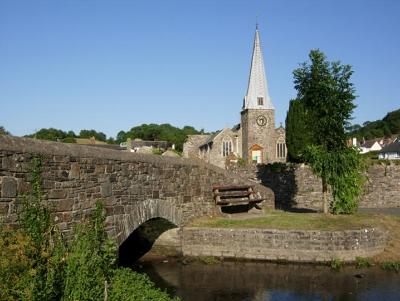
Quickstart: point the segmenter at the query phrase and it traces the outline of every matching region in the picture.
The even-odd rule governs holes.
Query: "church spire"
[[[274,109],[269,94],[267,82],[264,65],[263,56],[261,49],[258,26],[256,23],[256,27],[253,52],[249,79],[247,93],[244,99],[243,109]]]

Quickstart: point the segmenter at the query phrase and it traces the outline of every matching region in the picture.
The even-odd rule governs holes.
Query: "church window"
[[[257,98],[258,104],[259,105],[261,106],[264,105],[263,97],[259,97]]]
[[[286,158],[286,146],[284,142],[278,142],[277,145],[276,154],[277,152],[277,158]]]
[[[232,154],[232,141],[230,140],[226,141],[223,141],[222,146],[222,155],[225,157],[229,155],[231,152]]]

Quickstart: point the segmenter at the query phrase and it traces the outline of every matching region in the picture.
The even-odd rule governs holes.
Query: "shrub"
[[[381,265],[381,267],[383,270],[392,271],[399,273],[400,271],[400,262],[396,261],[392,262],[383,262]]]
[[[369,258],[356,257],[356,267],[359,268],[368,268],[372,266],[373,265],[372,260],[373,259]]]
[[[28,300],[32,299],[32,282],[35,272],[32,261],[30,257],[34,251],[34,247],[32,241],[20,231],[14,231],[10,229],[0,229],[0,300],[8,301],[15,300]]]
[[[331,269],[338,271],[339,270],[343,267],[343,263],[340,259],[336,258],[332,260],[330,264]]]
[[[104,211],[102,205],[98,202],[89,222],[76,227],[75,232],[75,236],[71,245],[69,253],[66,260],[65,279],[65,287],[63,300],[104,300],[104,285],[105,281],[109,281],[110,275],[115,263],[116,251],[112,242],[107,239],[104,223],[105,217]]]
[[[109,292],[109,301],[163,301],[180,300],[176,298],[171,299],[168,294],[155,287],[153,283],[149,279],[147,276],[137,273],[125,268],[120,268],[115,271],[111,280],[111,284]]]

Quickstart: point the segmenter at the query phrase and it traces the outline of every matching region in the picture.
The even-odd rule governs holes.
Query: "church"
[[[211,164],[224,168],[242,158],[247,164],[252,163],[256,164],[263,163],[286,162],[286,158],[285,129],[281,126],[275,129],[275,109],[270,98],[265,70],[258,26],[256,26],[251,65],[246,96],[244,98],[241,113],[241,119],[240,124],[232,128],[226,128],[209,135],[189,135],[183,147],[183,156],[189,158],[199,158]]]

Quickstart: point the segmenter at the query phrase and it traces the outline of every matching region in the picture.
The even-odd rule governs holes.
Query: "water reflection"
[[[400,301],[400,275],[375,268],[359,270],[353,267],[347,267],[338,272],[332,271],[329,267],[305,265],[287,265],[267,263],[250,262],[242,263],[226,262],[214,265],[208,265],[200,263],[193,263],[186,265],[170,260],[166,262],[156,262],[142,261],[139,270],[148,274],[153,281],[160,287],[167,290],[170,294],[179,296],[182,300],[195,301],[218,301],[222,300],[241,301],[249,300],[264,301],[320,300],[361,301],[379,300],[386,301]]]

